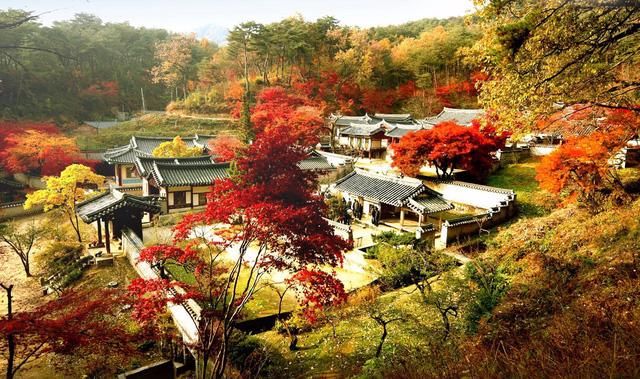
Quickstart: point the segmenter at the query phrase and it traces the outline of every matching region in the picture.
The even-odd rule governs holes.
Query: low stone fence
[[[202,308],[193,300],[188,300],[181,304],[170,304],[168,307],[175,324],[181,333],[184,341],[188,345],[192,345],[198,341],[198,322]],[[140,252],[144,247],[143,243],[137,235],[127,228],[122,232],[122,247],[126,254],[130,263],[134,268],[140,277],[144,279],[159,279],[160,277],[156,269],[152,267],[149,263],[139,261]],[[175,288],[176,293],[181,292],[181,288]]]
[[[34,206],[29,209],[24,209],[24,202],[23,201],[19,202],[1,203],[0,206],[0,221],[15,218],[34,215],[43,213],[43,205]]]
[[[496,153],[496,157],[499,161],[501,166],[503,165],[520,162],[520,161],[531,156],[531,150],[528,146],[526,147],[511,147],[499,150]]]
[[[42,179],[42,178],[21,173],[17,173],[13,175],[14,180],[30,188],[37,189],[42,189],[46,186]]]
[[[507,204],[506,206],[494,208],[485,213],[472,216],[467,216],[443,221],[440,233],[440,242],[445,246],[452,242],[459,242],[466,237],[475,237],[479,236],[490,228],[499,224],[511,218],[514,213]]]
[[[349,225],[341,223],[325,218],[324,218],[328,223],[328,224],[334,228],[334,230],[335,234],[341,237],[346,240],[351,241],[353,241],[353,234],[352,227]]]

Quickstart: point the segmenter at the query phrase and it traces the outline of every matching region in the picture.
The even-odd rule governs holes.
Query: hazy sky
[[[346,25],[369,26],[395,24],[428,17],[443,18],[464,15],[473,9],[472,0],[234,0],[73,0],[1,0],[0,9],[13,8],[32,10],[38,13],[51,12],[40,17],[40,22],[49,25],[52,21],[70,19],[77,13],[87,13],[94,14],[107,22],[120,22],[127,21],[134,26],[159,27],[180,32],[192,31],[200,26],[212,24],[217,26],[230,27],[241,22],[252,20],[264,23],[272,22],[300,12],[308,21],[331,14]]]

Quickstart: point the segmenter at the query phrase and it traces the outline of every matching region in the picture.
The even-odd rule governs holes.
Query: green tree
[[[531,125],[530,121],[540,115],[555,112],[557,104],[571,105],[581,103],[587,103],[604,107],[640,110],[638,106],[640,83],[637,73],[640,56],[637,49],[640,44],[640,4],[636,1],[604,0],[600,1],[582,0],[571,1],[557,0],[544,1],[532,0],[491,0],[475,2],[481,7],[480,14],[484,33],[482,39],[466,52],[469,61],[482,65],[490,76],[490,80],[483,84],[480,98],[485,107],[496,110],[503,122],[512,126]]]

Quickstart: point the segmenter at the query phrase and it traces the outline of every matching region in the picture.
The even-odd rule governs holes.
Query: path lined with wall
[[[188,345],[192,345],[198,341],[198,327],[197,320],[200,318],[201,308],[196,301],[191,299],[181,304],[169,304],[168,308],[170,312],[175,324],[183,336],[183,341]],[[138,236],[129,229],[124,229],[122,235],[122,247],[130,263],[141,278],[148,280],[160,279],[159,273],[147,262],[143,262],[139,261],[140,252],[145,246]],[[175,292],[183,291],[176,287]]]

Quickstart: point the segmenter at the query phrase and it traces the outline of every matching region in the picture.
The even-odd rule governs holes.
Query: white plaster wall
[[[544,156],[548,155],[558,148],[561,145],[538,145],[531,147],[530,152],[532,156]]]
[[[477,208],[488,209],[499,206],[502,201],[508,201],[509,195],[506,194],[481,190],[448,183],[427,183],[429,187],[442,194],[444,199],[452,202],[470,205]]]

